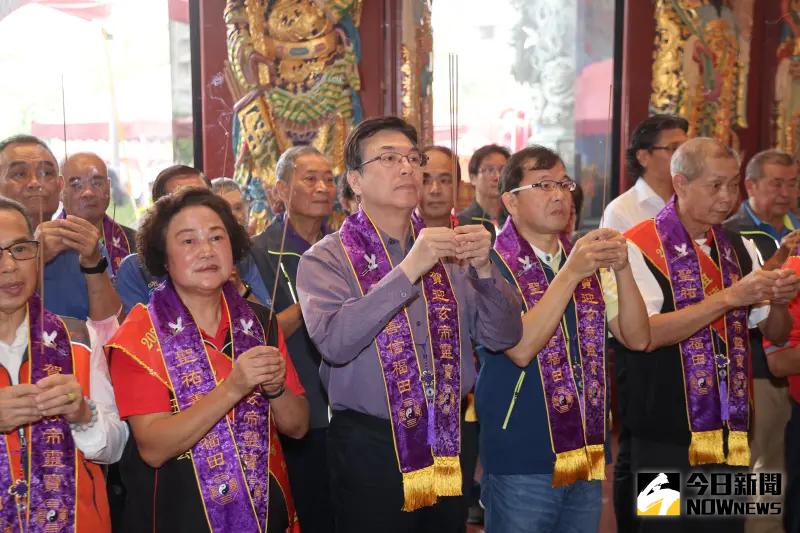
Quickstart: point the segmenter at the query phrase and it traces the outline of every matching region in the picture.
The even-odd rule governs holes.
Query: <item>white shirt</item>
[[[634,244],[628,240],[629,262],[636,282],[641,294],[648,312],[648,317],[660,313],[664,302],[664,297],[661,289],[654,275],[647,265],[641,250]],[[770,306],[765,304],[751,308],[748,322],[749,328],[754,328],[762,321],[768,317]],[[751,240],[743,238],[744,244],[751,258],[754,271],[761,268],[757,248]],[[710,257],[711,249],[705,244],[705,238],[697,241],[704,253]]]
[[[642,221],[655,217],[659,211],[665,207],[666,203],[650,186],[644,179],[639,177],[633,187],[610,202],[606,208],[600,223],[600,228],[610,228],[622,232],[626,231]]]
[[[97,421],[94,426],[83,431],[71,431],[76,446],[84,455],[86,459],[96,463],[107,464],[117,462],[121,457],[129,433],[127,425],[120,420],[111,383],[107,362],[102,347],[118,327],[116,316],[102,321],[96,322],[89,320],[87,324],[93,347],[90,358],[90,398],[95,402],[97,409]],[[15,338],[10,345],[0,340],[0,363],[8,373],[13,385],[19,384],[19,372],[28,344],[28,321],[26,317],[17,329]]]

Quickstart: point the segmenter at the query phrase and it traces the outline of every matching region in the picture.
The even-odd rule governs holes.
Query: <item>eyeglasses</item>
[[[650,151],[659,150],[663,150],[672,154],[681,146],[679,145],[667,145],[669,146],[661,145],[655,145],[649,148]]]
[[[81,191],[88,188],[91,188],[95,190],[102,190],[109,186],[110,181],[108,177],[99,176],[95,176],[90,178],[85,178],[73,177],[68,180],[68,185],[72,190]]]
[[[24,261],[33,259],[37,256],[39,247],[39,242],[34,240],[30,240],[28,241],[23,241],[12,244],[6,247],[0,247],[0,258],[1,260],[4,252],[8,251],[12,258],[17,261]]]
[[[486,166],[478,168],[478,173],[482,175],[491,176],[500,176],[504,167],[502,166]]]
[[[375,161],[380,161],[381,165],[386,168],[391,168],[402,163],[403,159],[407,160],[410,166],[416,168],[420,168],[425,166],[428,160],[427,155],[417,152],[411,152],[405,155],[397,152],[384,152],[384,153],[361,164],[360,167],[364,167],[366,165]]]
[[[515,193],[530,189],[540,189],[545,192],[552,192],[558,189],[567,192],[573,192],[577,187],[577,183],[570,179],[560,181],[550,180],[543,180],[540,182],[515,188],[508,192]]]

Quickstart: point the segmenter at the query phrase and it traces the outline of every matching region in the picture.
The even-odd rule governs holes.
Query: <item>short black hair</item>
[[[576,231],[580,226],[581,218],[581,214],[584,201],[584,193],[582,187],[579,183],[576,183],[576,187],[574,191],[571,192],[572,200],[576,210],[575,225]]]
[[[500,177],[499,186],[501,194],[508,192],[519,186],[525,170],[544,170],[551,169],[559,163],[564,164],[560,156],[554,151],[549,148],[539,145],[531,145],[515,153],[511,156],[506,164]],[[523,168],[523,163],[528,160],[532,160],[533,165]]]
[[[437,151],[443,154],[456,164],[456,184],[460,183],[462,175],[461,172],[461,166],[459,162],[451,149],[447,147],[438,145],[430,145],[421,150],[422,154],[426,154],[431,151]]]
[[[181,164],[177,164],[168,167],[159,172],[154,181],[152,187],[152,200],[154,203],[167,194],[166,187],[169,180],[177,176],[186,175],[196,175],[202,179],[210,189],[211,187],[211,181],[199,170],[189,166]]]
[[[348,170],[356,170],[361,167],[363,161],[361,149],[361,142],[379,132],[388,130],[400,132],[408,138],[415,147],[418,143],[418,137],[416,129],[410,124],[401,118],[394,116],[382,116],[380,117],[365,119],[354,127],[349,133],[345,142],[344,151],[345,165]]]
[[[14,144],[35,144],[45,149],[52,158],[57,163],[55,156],[49,146],[40,138],[32,135],[24,134],[15,134],[0,141],[0,154],[2,154],[7,147]]]
[[[471,178],[477,176],[483,159],[492,154],[496,153],[504,156],[507,160],[511,158],[511,153],[507,148],[496,144],[490,144],[478,148],[472,155],[468,163],[468,173]]]
[[[146,212],[137,233],[137,251],[141,256],[146,269],[154,276],[159,277],[167,275],[166,232],[171,219],[184,209],[193,206],[204,206],[210,208],[220,216],[230,240],[234,264],[240,261],[250,250],[250,241],[246,230],[239,224],[226,200],[207,189],[198,187],[188,187],[173,194],[163,196]]]
[[[337,196],[341,203],[341,200],[352,200],[356,198],[356,196],[354,192],[350,186],[345,172],[337,178]]]
[[[33,236],[34,230],[32,220],[28,210],[20,203],[10,198],[4,196],[0,196],[0,211],[16,211],[22,215],[25,220],[29,234]]]
[[[676,115],[662,114],[657,114],[647,118],[637,125],[631,137],[629,145],[625,153],[625,157],[626,169],[630,175],[638,177],[644,173],[644,169],[639,162],[636,155],[638,151],[643,149],[648,150],[652,148],[656,143],[660,133],[665,130],[676,129],[680,129],[687,133],[689,126],[688,121],[684,118]]]

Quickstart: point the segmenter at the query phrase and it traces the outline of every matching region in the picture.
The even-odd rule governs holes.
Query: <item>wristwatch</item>
[[[107,258],[103,256],[99,262],[95,266],[91,267],[85,267],[80,264],[80,269],[82,273],[87,274],[99,274],[105,272],[108,266],[108,262]]]

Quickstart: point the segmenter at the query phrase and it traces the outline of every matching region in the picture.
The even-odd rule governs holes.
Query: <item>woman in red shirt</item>
[[[299,531],[277,432],[299,439],[308,429],[308,405],[276,322],[269,322],[267,309],[242,299],[229,281],[234,264],[248,251],[249,239],[224,200],[205,189],[187,189],[159,200],[147,214],[138,234],[138,247],[148,271],[156,276],[169,276],[153,293],[148,306],[137,305],[106,347],[120,415],[129,422],[134,439],[130,440],[119,469],[126,489],[124,529],[131,531],[247,531],[268,532]]]

